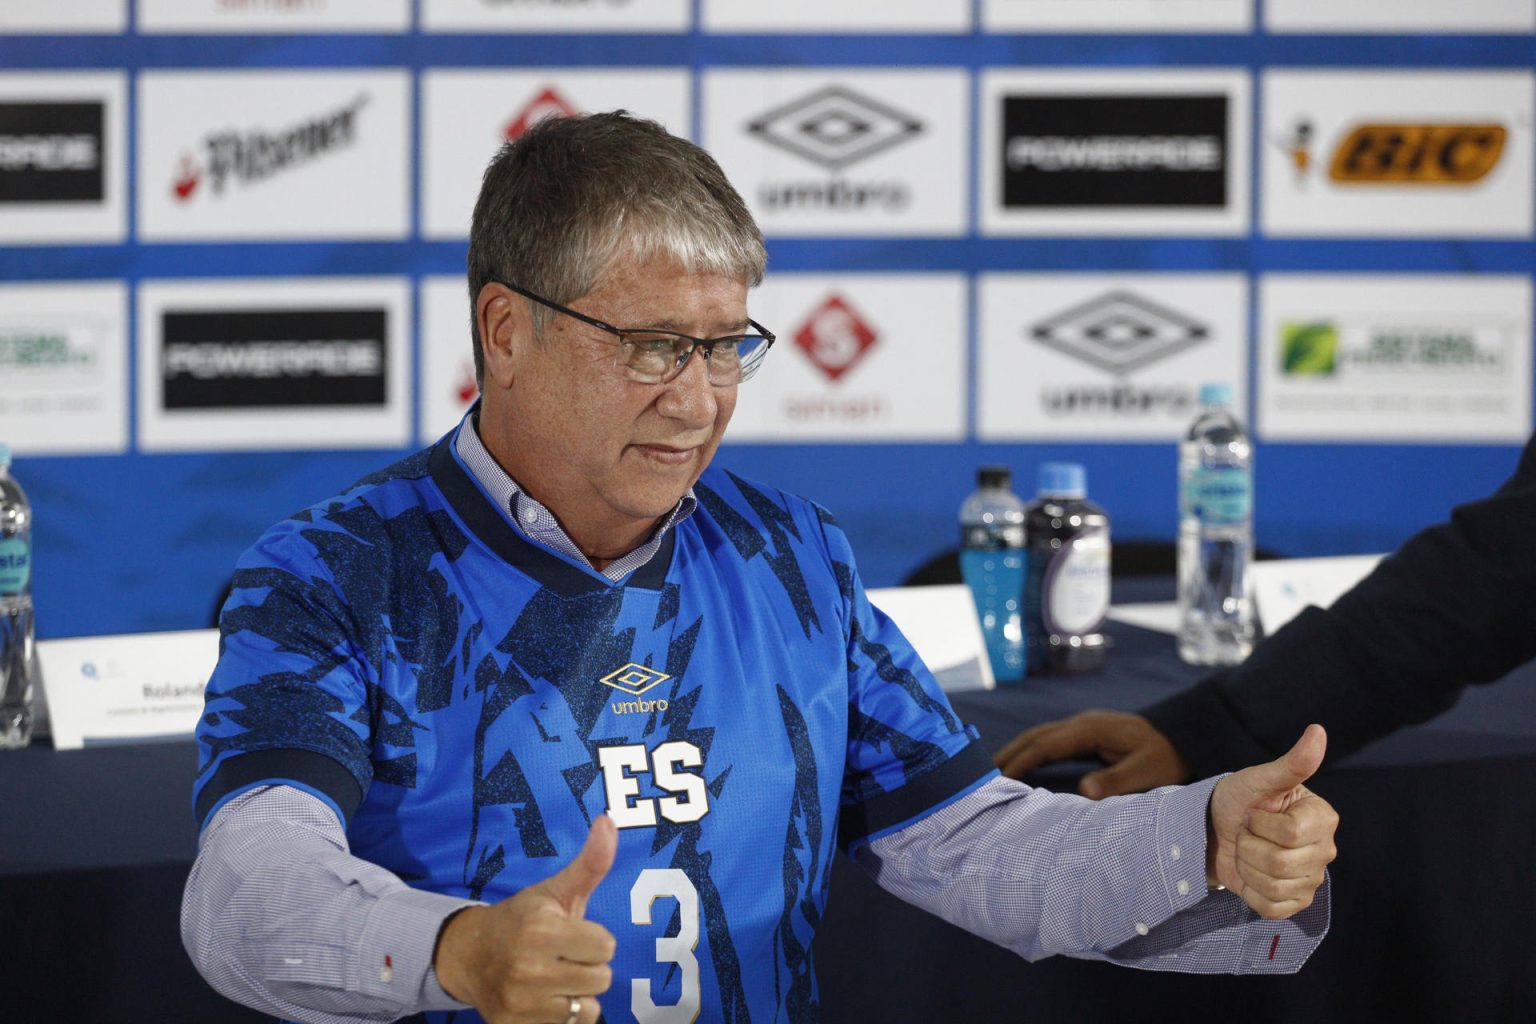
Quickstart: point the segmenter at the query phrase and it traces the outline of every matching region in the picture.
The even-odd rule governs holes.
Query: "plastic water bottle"
[[[1086,499],[1086,471],[1080,463],[1042,463],[1038,472],[1037,497],[1026,509],[1027,579],[1025,590],[1025,631],[1029,674],[1070,675],[1091,673],[1103,667],[1107,642],[1102,630],[1110,604],[1110,522],[1103,509]]]
[[[978,488],[963,501],[960,511],[962,577],[971,590],[982,630],[993,675],[999,685],[1021,682],[1026,672],[1020,603],[1024,579],[1024,508],[1022,500],[1011,490],[1011,472],[1007,467],[987,466],[978,470]]]
[[[1252,556],[1252,448],[1241,424],[1231,410],[1232,390],[1228,384],[1205,384],[1200,391],[1201,410],[1180,444],[1179,466],[1180,522],[1177,555],[1178,596],[1180,615],[1178,650],[1183,661],[1204,665],[1236,664],[1248,656],[1256,639],[1249,567]]]
[[[31,739],[36,661],[30,579],[31,573],[31,509],[25,494],[10,472],[11,452],[8,446],[0,444],[0,750],[26,747]]]

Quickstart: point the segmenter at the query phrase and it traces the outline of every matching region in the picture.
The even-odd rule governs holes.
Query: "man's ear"
[[[483,390],[510,387],[514,379],[520,355],[532,341],[533,324],[528,304],[502,285],[490,281],[482,287],[475,304],[475,314],[483,359],[484,375]]]

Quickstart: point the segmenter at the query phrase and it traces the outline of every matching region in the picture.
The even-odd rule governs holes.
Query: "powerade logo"
[[[369,95],[363,94],[341,107],[300,123],[272,132],[257,129],[241,132],[230,130],[213,132],[204,137],[200,145],[202,159],[191,153],[182,155],[172,183],[172,191],[178,203],[190,202],[203,190],[218,198],[231,185],[250,186],[349,146],[356,142],[361,111],[369,103]],[[201,189],[206,180],[209,189]]]
[[[1002,97],[1001,202],[1008,209],[1105,207],[1114,208],[1151,207],[1224,208],[1228,202],[1228,96],[1222,95],[1077,95],[1039,94]]]
[[[163,316],[162,378],[165,410],[270,407],[384,407],[387,389],[387,311],[382,309],[236,310],[166,312]]]
[[[29,584],[31,554],[29,540],[19,537],[0,538],[0,594],[14,595],[23,592]]]
[[[102,202],[105,195],[104,158],[104,103],[96,102],[44,103],[46,102],[0,102],[0,204]]]

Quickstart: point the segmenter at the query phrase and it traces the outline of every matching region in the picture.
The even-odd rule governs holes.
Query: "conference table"
[[[1314,786],[1341,811],[1331,933],[1299,975],[1287,977],[1182,976],[1058,958],[1030,963],[895,900],[840,857],[817,954],[825,1022],[1065,1022],[1152,1019],[1243,1021],[1536,1021],[1536,765],[1536,668],[1529,666],[1495,685],[1471,689],[1453,711],[1324,767]],[[267,1019],[221,999],[197,977],[179,944],[179,894],[195,849],[189,793],[196,757],[190,741],[57,752],[44,743],[0,756],[0,1020],[243,1022]],[[1109,667],[1098,676],[1032,680],[1008,689],[950,694],[956,709],[994,750],[1024,727],[1089,707],[1135,708],[1195,681],[1200,671],[1177,660],[1171,636],[1112,622]],[[1052,765],[1031,782],[1069,791],[1087,764]]]

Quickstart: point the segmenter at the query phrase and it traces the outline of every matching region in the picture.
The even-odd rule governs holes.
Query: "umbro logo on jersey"
[[[603,684],[630,694],[638,696],[672,677],[668,674],[663,673],[651,668],[630,662],[598,680]]]

